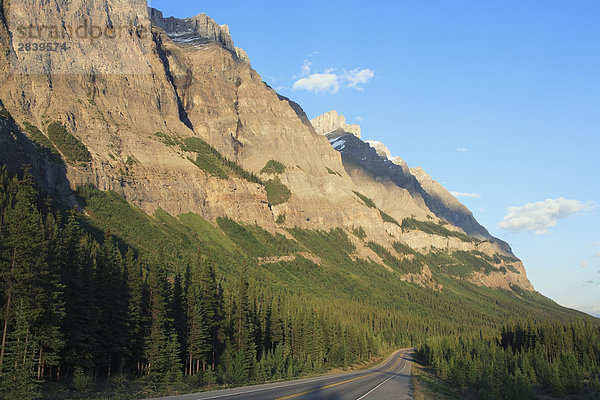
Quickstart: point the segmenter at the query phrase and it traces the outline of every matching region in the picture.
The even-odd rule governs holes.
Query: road
[[[207,400],[211,399],[228,400],[321,400],[385,400],[398,399],[403,400],[412,398],[411,369],[410,357],[413,349],[397,350],[383,362],[377,366],[362,371],[282,382],[192,394],[162,398],[172,400]]]

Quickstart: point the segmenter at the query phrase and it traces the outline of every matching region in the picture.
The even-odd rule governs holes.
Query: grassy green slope
[[[284,295],[309,297],[320,303],[327,301],[330,307],[343,307],[350,319],[368,323],[369,314],[387,315],[403,324],[410,341],[414,342],[424,335],[474,331],[500,326],[508,320],[528,317],[536,321],[551,320],[567,321],[581,318],[582,314],[563,308],[538,293],[530,293],[516,289],[512,292],[476,286],[463,280],[455,279],[444,264],[449,259],[457,257],[422,256],[418,259],[430,266],[437,281],[444,286],[440,292],[400,281],[398,272],[391,273],[374,262],[351,258],[354,247],[343,230],[339,229],[327,232],[292,229],[288,232],[296,239],[290,240],[281,235],[273,235],[256,225],[243,226],[229,219],[219,219],[216,226],[193,213],[174,217],[159,209],[152,217],[147,215],[116,194],[85,187],[78,192],[87,212],[87,217],[82,217],[90,230],[99,233],[109,230],[122,244],[134,247],[142,257],[151,260],[161,259],[171,264],[173,269],[180,269],[198,249],[208,257],[214,260],[225,285],[234,281],[244,263],[249,266],[256,284]],[[276,256],[297,255],[295,260],[258,264],[258,257]],[[309,252],[322,260],[319,265],[301,256],[300,252]]]

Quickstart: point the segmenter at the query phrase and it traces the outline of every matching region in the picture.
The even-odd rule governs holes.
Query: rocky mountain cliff
[[[51,4],[26,0],[10,3],[2,2],[0,30],[0,103],[0,161],[14,168],[30,163],[40,185],[67,204],[76,204],[71,190],[88,182],[100,189],[114,191],[151,216],[159,208],[174,216],[193,212],[214,223],[218,217],[228,217],[245,224],[257,224],[270,231],[289,236],[287,229],[294,227],[313,230],[344,229],[357,247],[353,256],[385,265],[372,242],[401,257],[392,244],[401,242],[422,253],[466,251],[477,252],[477,257],[494,257],[494,271],[472,273],[467,279],[478,284],[510,289],[513,284],[532,291],[523,268],[506,244],[490,236],[465,208],[447,198],[446,191],[425,175],[378,154],[376,149],[360,140],[360,128],[346,125],[344,118],[332,113],[310,124],[300,106],[270,89],[251,67],[244,51],[235,47],[227,28],[203,14],[189,19],[164,18],[158,10],[148,9],[145,0],[57,0]],[[24,26],[56,27],[61,43],[67,44],[58,51],[18,52],[19,44],[30,39]],[[99,38],[79,37],[77,28],[93,26],[103,32]],[[432,272],[423,271],[424,277],[411,279],[425,286]],[[40,32],[50,39],[54,31]]]
[[[353,134],[360,139],[361,135],[361,129],[359,125],[352,125],[346,124],[345,117],[339,114],[334,110],[333,110],[314,118],[310,121],[317,133],[323,135],[339,130]]]

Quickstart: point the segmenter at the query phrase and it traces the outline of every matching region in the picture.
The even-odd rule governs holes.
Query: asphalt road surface
[[[211,399],[228,400],[322,400],[371,400],[412,399],[411,368],[411,349],[396,351],[383,362],[377,366],[366,370],[320,377],[253,386],[249,386],[232,389],[214,391],[170,397],[163,399],[176,400],[207,400]]]

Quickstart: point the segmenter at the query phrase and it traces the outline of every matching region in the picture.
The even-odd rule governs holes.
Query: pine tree
[[[178,342],[176,330],[173,327],[173,321],[169,318],[168,301],[168,295],[170,287],[167,278],[166,271],[160,267],[156,267],[157,271],[150,274],[150,298],[151,324],[150,333],[145,348],[145,354],[147,361],[147,374],[151,380],[160,385],[173,384],[179,377],[181,373],[180,347]]]
[[[14,176],[11,183],[14,196],[5,212],[4,221],[5,226],[2,232],[3,252],[0,256],[0,270],[2,279],[3,305],[3,320],[0,356],[0,369],[1,371],[7,338],[13,318],[13,303],[22,299],[29,308],[28,312],[31,317],[32,330],[44,341],[43,345],[52,346],[57,350],[61,346],[57,325],[60,321],[61,295],[56,279],[48,263],[48,243],[45,236],[46,232],[42,216],[37,207],[38,196],[33,184],[32,177],[26,169],[21,180]]]
[[[211,356],[212,345],[211,344],[211,322],[206,314],[208,307],[206,308],[207,298],[199,283],[194,282],[190,285],[188,301],[189,306],[188,315],[188,324],[189,328],[188,335],[188,351],[187,370],[189,375],[195,375],[199,372],[200,368],[205,371],[207,363]]]
[[[146,338],[146,313],[144,301],[145,293],[145,284],[143,276],[143,268],[140,260],[135,260],[133,251],[130,247],[127,252],[124,261],[124,267],[127,278],[128,306],[127,314],[128,352],[128,356],[130,368],[135,370],[138,377],[142,375],[143,371],[143,355]]]
[[[187,307],[181,274],[179,273],[175,275],[169,309],[170,318],[173,322],[173,327],[176,333],[180,349],[184,349],[187,342]],[[185,359],[184,354],[180,354],[181,360]]]
[[[39,382],[36,378],[35,368],[37,363],[36,356],[36,351],[38,346],[31,331],[31,316],[30,307],[27,307],[25,301],[21,299],[18,303],[15,310],[15,320],[14,327],[8,335],[5,345],[4,362],[3,368],[0,374],[0,398],[7,399],[36,399],[41,397],[40,393]]]
[[[99,309],[97,338],[99,345],[96,357],[96,365],[104,369],[106,375],[110,377],[115,369],[122,370],[127,343],[127,304],[126,275],[123,269],[123,263],[121,254],[110,233],[106,232],[98,259],[96,273],[96,301]]]
[[[252,324],[252,317],[250,308],[249,289],[249,284],[247,278],[247,269],[245,265],[239,281],[236,306],[233,320],[234,324],[233,345],[236,351],[233,358],[234,362],[244,367],[244,371],[249,379],[254,369],[256,361],[256,345],[254,341],[254,328]],[[243,356],[243,362],[238,359]]]

